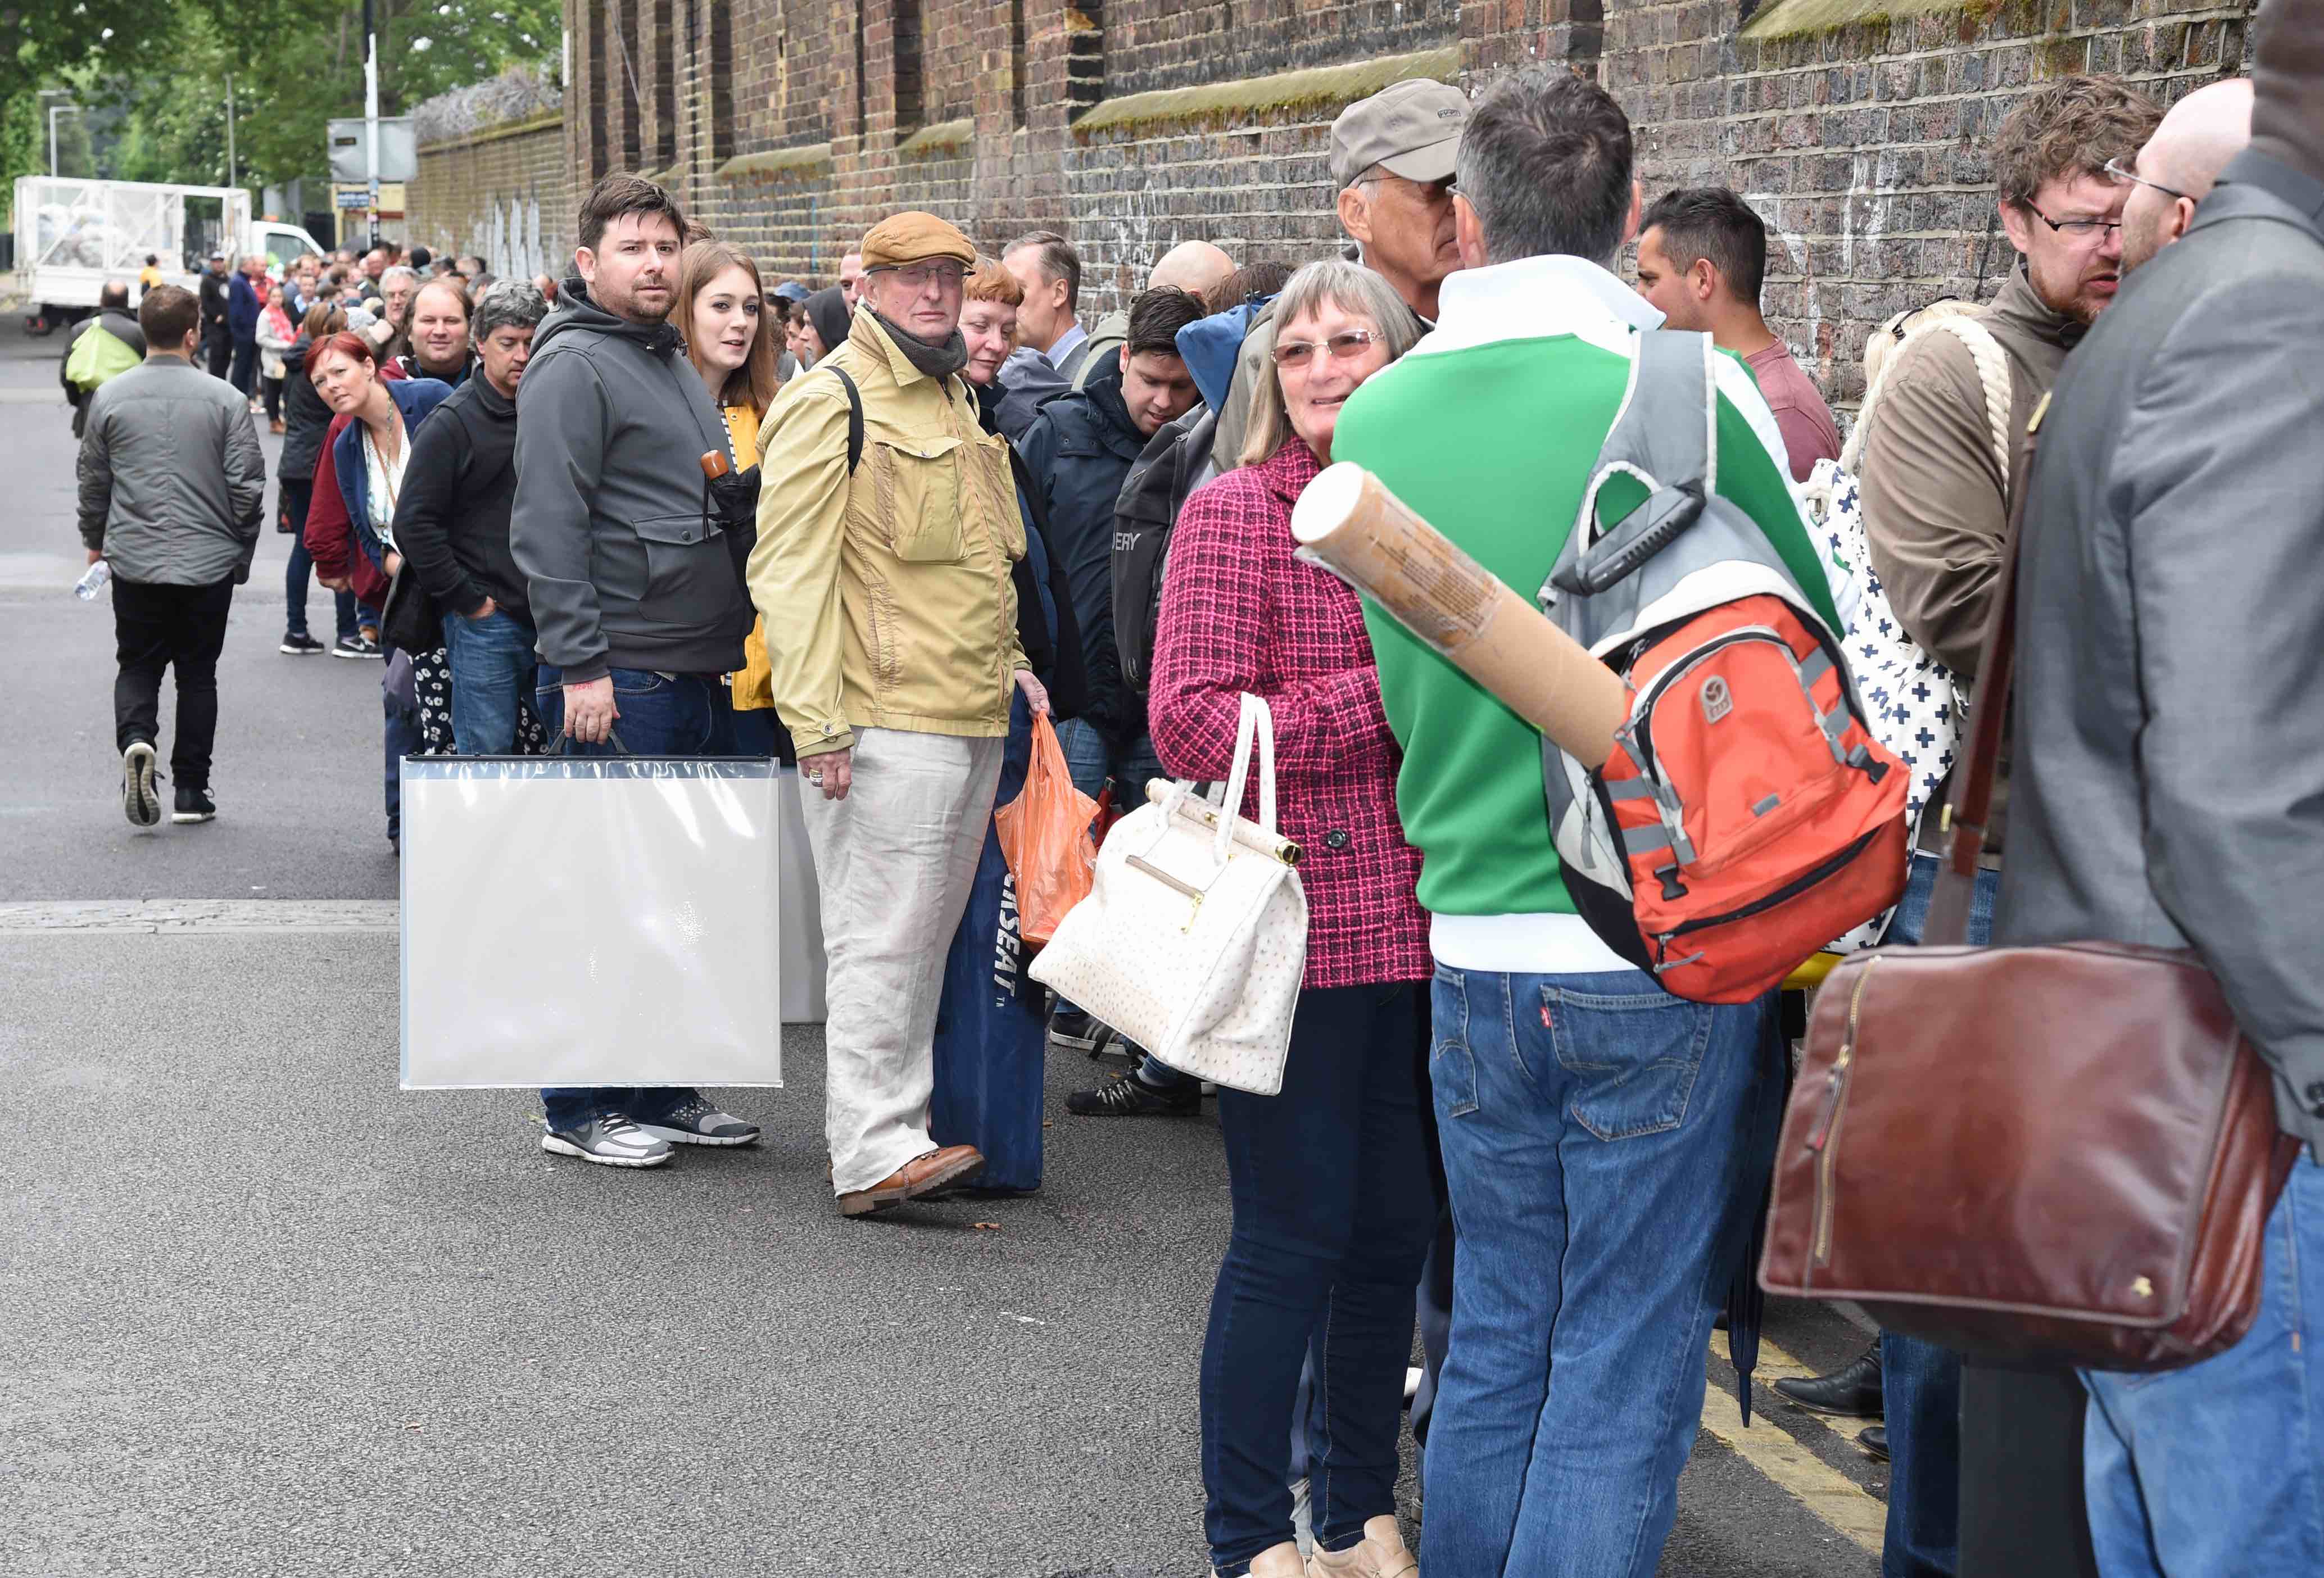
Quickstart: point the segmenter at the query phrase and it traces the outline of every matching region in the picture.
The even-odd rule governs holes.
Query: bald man
[[[2250,78],[2237,78],[2217,82],[2185,97],[2164,117],[2135,159],[2129,179],[2135,183],[2123,210],[2121,272],[2127,276],[2185,234],[2193,221],[2198,204],[2209,193],[2223,168],[2251,143],[2255,90]]]
[[[1146,289],[1174,288],[1199,297],[1212,285],[1232,272],[1237,264],[1228,254],[1208,242],[1188,241],[1173,247],[1155,264],[1148,276]],[[1114,363],[1128,338],[1129,313],[1119,309],[1102,316],[1088,336],[1088,351],[1072,380],[1071,388],[1077,392],[1085,386],[1093,373]]]
[[[1148,289],[1172,287],[1199,297],[1206,295],[1210,289],[1232,272],[1237,265],[1232,258],[1222,249],[1205,241],[1185,241],[1167,253],[1149,273]]]

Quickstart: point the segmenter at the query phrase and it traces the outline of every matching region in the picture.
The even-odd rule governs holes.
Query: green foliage
[[[0,0],[0,20],[20,4],[28,21],[38,15],[12,62],[0,43],[0,85],[15,69],[31,87],[57,81],[74,67],[94,86],[82,91],[84,101],[115,106],[124,113],[118,134],[100,162],[110,178],[224,184],[227,176],[226,77],[234,75],[235,174],[251,188],[324,173],[327,120],[363,114],[364,85],[360,4],[341,0]],[[555,58],[562,33],[561,0],[376,0],[382,115],[399,115],[438,93],[492,76],[512,61]],[[17,93],[8,92],[9,118],[0,122],[0,158],[15,148]]]

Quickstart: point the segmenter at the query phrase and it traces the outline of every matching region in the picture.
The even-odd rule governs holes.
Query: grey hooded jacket
[[[742,669],[753,614],[729,542],[706,525],[702,455],[715,449],[733,459],[726,425],[669,325],[635,325],[596,306],[576,275],[561,287],[558,309],[541,324],[519,389],[510,550],[526,580],[540,661],[561,668],[565,684],[594,681],[614,669],[715,674]]]
[[[2312,590],[2324,551],[2324,404],[2315,377],[2324,355],[2324,182],[2268,158],[2254,146],[2227,167],[2186,235],[2138,270],[2067,364],[2041,435],[2021,551],[2010,845],[1995,921],[1998,943],[2106,940],[2195,949],[2219,978],[2237,1021],[2273,1069],[2281,1125],[2324,1156],[2324,973],[2317,969],[2317,939],[2324,934],[2324,713],[2315,685],[2324,663],[2324,616]]]
[[[245,579],[261,531],[265,477],[263,455],[244,395],[179,356],[162,355],[113,377],[89,395],[78,464],[78,525],[85,546],[103,551],[117,577],[134,582],[196,586]]]

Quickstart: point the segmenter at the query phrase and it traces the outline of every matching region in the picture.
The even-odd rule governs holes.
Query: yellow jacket
[[[856,310],[848,341],[779,394],[758,435],[761,476],[756,546],[748,563],[749,591],[762,614],[775,706],[802,759],[853,745],[853,729],[871,726],[975,738],[1006,735],[1014,669],[1023,667],[1010,565],[1026,550],[1005,439],[982,432],[964,381],[926,376],[898,352],[867,306]],[[831,367],[844,368],[859,387],[865,439],[858,469],[848,475],[849,398]]]
[[[762,615],[744,641],[745,666],[729,678],[732,706],[738,711],[771,708],[770,669],[763,640],[764,620]],[[758,463],[757,438],[761,414],[753,405],[739,404],[721,408],[730,433],[736,471],[745,471]]]

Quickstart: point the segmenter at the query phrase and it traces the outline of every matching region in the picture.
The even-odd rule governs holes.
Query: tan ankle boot
[[[1309,1558],[1305,1578],[1418,1578],[1418,1564],[1403,1542],[1397,1518],[1383,1515],[1366,1521],[1363,1539],[1357,1545],[1337,1553],[1328,1552],[1318,1546]],[[1255,1578],[1259,1571],[1255,1563],[1252,1571]]]

